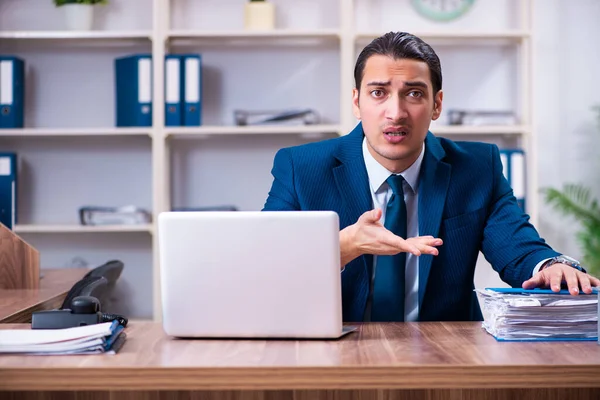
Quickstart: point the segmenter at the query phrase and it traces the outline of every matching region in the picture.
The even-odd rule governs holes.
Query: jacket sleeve
[[[298,200],[295,188],[294,179],[294,167],[291,153],[289,149],[281,149],[276,154],[274,160],[273,167],[271,172],[274,179],[266,201],[262,211],[289,211],[300,210],[300,206]]]
[[[530,278],[536,265],[544,259],[553,257],[559,254],[550,247],[539,235],[535,228],[529,221],[529,216],[522,211],[518,204],[511,188],[502,172],[502,167],[498,147],[493,145],[492,150],[493,188],[492,193],[492,199],[486,223],[484,229],[481,249],[485,257],[503,280],[513,287],[520,287],[524,281]]]

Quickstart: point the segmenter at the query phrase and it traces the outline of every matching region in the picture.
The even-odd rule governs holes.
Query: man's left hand
[[[569,291],[572,295],[577,295],[580,289],[587,294],[592,293],[592,286],[600,286],[600,280],[586,273],[580,271],[568,265],[560,263],[556,263],[547,268],[542,269],[531,278],[523,283],[522,287],[525,289],[532,289],[537,287],[544,288],[550,287],[552,291],[556,292],[560,291],[563,282],[567,284]]]

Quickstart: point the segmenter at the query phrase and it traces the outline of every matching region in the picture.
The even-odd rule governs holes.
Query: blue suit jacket
[[[520,287],[522,282],[530,278],[537,263],[558,254],[548,246],[529,222],[529,217],[522,212],[503,173],[498,149],[495,145],[471,142],[455,142],[428,134],[425,143],[425,153],[420,173],[418,214],[420,235],[430,235],[444,239],[438,256],[422,255],[419,260],[419,321],[449,321],[482,320],[481,312],[473,289],[474,271],[480,250],[503,280],[514,287]],[[360,123],[350,134],[339,138],[283,149],[276,154],[272,171],[274,179],[264,210],[333,210],[339,214],[341,229],[356,222],[359,216],[373,207],[362,150],[363,131]],[[369,272],[372,267],[373,255],[363,255],[349,263],[341,274],[342,283],[343,319],[350,322],[363,320],[369,287]]]

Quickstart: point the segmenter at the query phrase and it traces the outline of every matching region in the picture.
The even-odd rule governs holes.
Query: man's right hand
[[[364,254],[385,255],[394,255],[404,251],[418,256],[425,254],[438,255],[438,249],[434,246],[439,246],[444,243],[441,239],[430,236],[421,236],[404,239],[387,230],[380,221],[382,214],[381,209],[376,209],[365,212],[356,223],[347,227],[340,231],[341,267],[342,268],[354,259]]]

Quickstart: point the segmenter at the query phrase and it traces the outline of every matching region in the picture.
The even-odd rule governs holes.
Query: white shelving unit
[[[139,40],[148,40],[152,39],[152,31],[63,31],[4,31],[0,33],[0,39],[14,39],[37,40],[115,40],[120,41],[141,39]]]
[[[179,206],[212,205],[252,196],[241,209],[259,209],[268,191],[273,153],[280,147],[346,134],[357,123],[350,110],[354,63],[359,51],[372,39],[390,30],[408,30],[433,45],[441,58],[445,89],[444,108],[509,108],[519,114],[520,126],[451,126],[436,122],[431,130],[440,136],[521,146],[527,153],[529,211],[534,224],[537,220],[535,129],[531,113],[531,20],[532,0],[478,0],[471,13],[455,23],[437,24],[415,15],[408,0],[307,0],[301,3],[282,0],[269,0],[276,4],[278,25],[274,31],[247,31],[243,29],[243,0],[210,1],[206,0],[111,0],[105,11],[104,30],[73,32],[61,30],[59,22],[46,22],[37,31],[10,24],[0,35],[0,52],[13,51],[40,68],[51,63],[39,79],[65,79],[58,73],[72,61],[83,65],[88,56],[95,57],[89,65],[96,87],[80,77],[80,85],[99,91],[82,95],[82,103],[97,95],[101,105],[96,114],[71,102],[76,118],[46,114],[34,103],[26,110],[34,115],[25,129],[0,130],[0,144],[34,156],[45,149],[60,156],[93,150],[90,160],[109,158],[114,162],[114,181],[101,178],[109,191],[114,183],[115,202],[142,202],[151,209],[155,222],[159,213]],[[118,55],[145,52],[153,54],[153,126],[148,128],[115,128],[113,120],[112,75],[104,72]],[[164,54],[182,52],[203,53],[203,127],[164,127]],[[34,239],[46,235],[63,235],[65,239],[80,233],[116,234],[125,245],[130,233],[150,233],[151,241],[146,248],[152,260],[151,280],[143,292],[152,292],[151,316],[161,319],[158,243],[154,225],[93,227],[78,226],[75,221],[31,220],[25,216],[25,222],[16,226],[16,231]],[[236,107],[284,107],[301,105],[313,107],[322,113],[323,122],[317,126],[233,126],[229,113]],[[41,195],[31,196],[33,214],[55,213],[54,209],[45,210]],[[8,0],[9,12],[11,3],[23,19],[23,10],[36,11],[34,0],[24,0],[29,5],[16,7],[17,0]],[[65,59],[64,64],[55,64],[46,57],[50,47]],[[91,161],[87,169],[105,169],[105,161]],[[131,190],[129,182],[140,175],[140,190]],[[138,267],[137,274],[150,274],[150,265]],[[79,93],[67,87],[66,99]],[[69,148],[64,154],[55,140]],[[48,13],[58,19],[57,10],[47,9]],[[90,201],[79,192],[81,202]],[[254,189],[243,185],[256,182]],[[149,314],[133,312],[133,316]]]
[[[96,226],[74,225],[19,225],[17,224],[13,230],[19,234],[24,233],[101,233],[140,232],[153,233],[153,224],[137,225],[108,225]]]
[[[528,134],[532,129],[528,126],[523,126],[519,125],[513,126],[457,126],[448,125],[444,126],[439,126],[430,129],[437,135],[473,135],[477,136],[488,135],[496,135],[519,136]]]
[[[289,38],[294,39],[299,38],[338,39],[340,35],[339,31],[335,29],[307,30],[288,30],[279,29],[271,31],[256,31],[238,30],[232,31],[186,30],[169,30],[166,35],[168,39],[201,39],[208,38],[220,40],[227,39],[250,39],[259,38],[270,39]]]
[[[224,135],[303,135],[326,134],[343,134],[339,125],[306,125],[304,126],[216,126],[186,127],[165,127],[165,134],[168,136],[184,136],[188,137],[193,136]]]
[[[136,128],[131,128],[47,128],[32,128],[10,129],[0,129],[0,137],[49,137],[72,136],[152,136],[152,129],[148,128]]]

